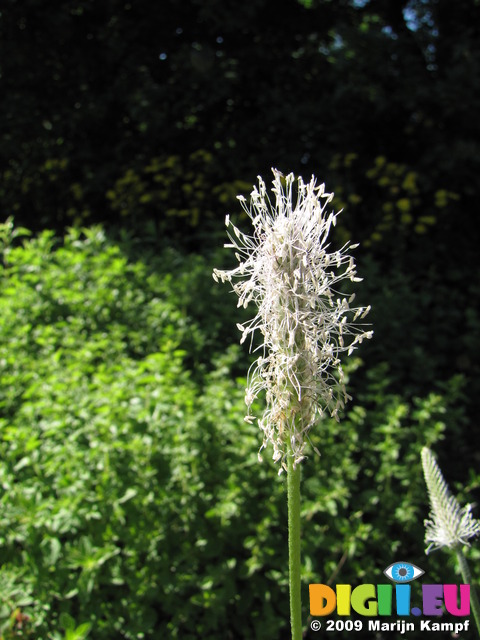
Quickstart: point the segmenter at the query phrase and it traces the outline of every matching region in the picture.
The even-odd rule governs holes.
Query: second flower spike
[[[473,518],[471,512],[471,505],[462,508],[455,497],[451,493],[432,452],[425,446],[421,453],[424,475],[431,506],[430,519],[425,521],[426,531],[425,540],[429,545],[426,552],[444,547],[453,549],[460,546],[469,544],[469,539],[480,535],[480,521]]]

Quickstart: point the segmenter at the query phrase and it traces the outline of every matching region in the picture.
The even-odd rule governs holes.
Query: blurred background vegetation
[[[478,205],[480,155],[480,4],[477,0],[303,0],[232,2],[228,0],[165,0],[161,2],[4,0],[0,9],[0,328],[0,637],[46,640],[93,638],[276,639],[288,636],[287,603],[285,489],[271,463],[258,464],[259,433],[244,422],[243,383],[251,356],[237,347],[239,315],[232,295],[211,281],[211,269],[231,259],[223,250],[225,213],[246,226],[235,197],[248,194],[259,173],[269,182],[270,167],[324,180],[342,214],[331,243],[360,242],[356,255],[364,281],[358,290],[363,303],[371,303],[374,338],[348,366],[352,401],[340,425],[324,422],[311,437],[323,456],[312,455],[305,465],[304,534],[305,622],[308,614],[307,582],[382,582],[382,571],[396,559],[412,561],[426,571],[430,582],[460,582],[455,565],[441,552],[424,557],[423,523],[428,511],[418,452],[425,443],[435,451],[447,481],[465,502],[480,498],[480,374],[480,287]],[[477,581],[479,552],[473,547],[469,553]]]

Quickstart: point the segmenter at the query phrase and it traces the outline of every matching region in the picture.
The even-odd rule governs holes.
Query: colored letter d
[[[323,616],[328,615],[333,612],[336,606],[336,595],[333,589],[326,585],[322,584],[309,584],[310,610],[310,614],[314,616]]]

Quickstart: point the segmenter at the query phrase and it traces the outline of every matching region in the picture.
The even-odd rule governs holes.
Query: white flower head
[[[428,448],[424,447],[421,454],[424,474],[431,506],[430,519],[424,522],[426,529],[425,542],[430,543],[426,551],[427,555],[431,551],[443,547],[453,548],[461,544],[469,544],[468,540],[480,534],[480,521],[472,518],[470,505],[461,508],[456,498],[452,496],[435,459],[432,453]]]
[[[273,459],[281,462],[281,470],[286,468],[287,449],[291,449],[295,465],[305,457],[306,435],[317,419],[328,413],[338,420],[338,414],[348,399],[339,355],[345,351],[352,352],[363,340],[372,336],[373,331],[365,331],[357,321],[365,317],[371,307],[351,307],[354,297],[342,297],[336,287],[344,278],[358,283],[354,260],[346,251],[355,247],[347,244],[338,251],[329,251],[328,234],[338,214],[326,210],[334,194],[325,193],[323,184],[317,187],[315,177],[306,185],[299,176],[294,199],[294,174],[285,177],[274,168],[273,192],[275,199],[272,205],[262,178],[251,194],[250,205],[242,195],[237,198],[253,223],[253,235],[247,235],[232,224],[227,216],[226,223],[231,243],[224,246],[235,249],[239,266],[229,271],[214,270],[214,279],[230,282],[239,299],[238,306],[257,305],[257,315],[244,325],[239,325],[243,342],[258,330],[263,336],[262,354],[249,372],[246,399],[249,414],[246,419],[251,421],[250,408],[260,392],[266,392],[266,410],[258,423],[264,434],[261,450],[270,442],[273,446]]]

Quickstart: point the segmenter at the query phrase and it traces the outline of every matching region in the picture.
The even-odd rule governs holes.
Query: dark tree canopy
[[[472,208],[479,166],[478,131],[480,43],[480,6],[473,0],[445,1],[313,1],[308,8],[293,0],[281,4],[268,0],[245,3],[218,0],[181,2],[71,1],[59,4],[30,0],[6,0],[0,14],[0,48],[2,209],[5,215],[15,214],[18,220],[40,227],[101,220],[116,224],[121,211],[124,225],[145,215],[158,221],[181,210],[190,223],[209,216],[222,218],[237,180],[251,181],[274,165],[285,171],[313,172],[363,203],[355,212],[363,228],[368,221],[371,233],[382,220],[380,205],[397,194],[385,193],[386,169],[378,171],[378,157],[398,166],[398,181],[412,172],[406,193],[415,219],[422,215],[439,216],[441,206],[459,198]],[[170,208],[170,201],[178,199],[179,184],[189,185],[179,202]],[[185,212],[196,206],[200,210],[193,218]],[[198,194],[192,206],[190,192]]]

